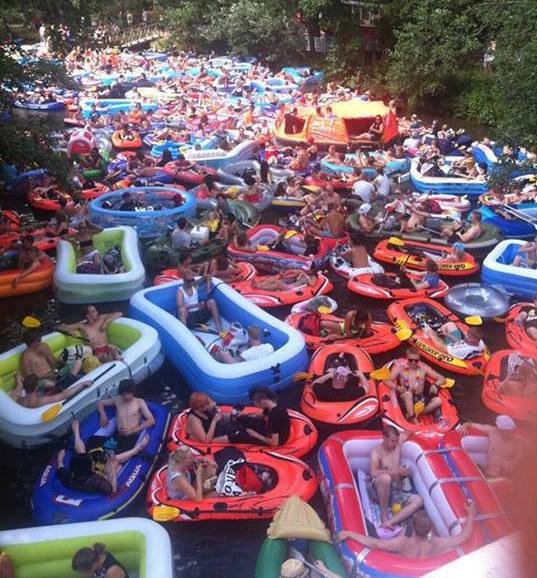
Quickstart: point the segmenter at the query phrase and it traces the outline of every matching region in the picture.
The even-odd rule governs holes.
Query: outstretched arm
[[[389,540],[382,540],[350,531],[341,531],[335,536],[335,540],[338,542],[348,539],[350,539],[359,543],[368,548],[381,550],[389,552],[398,552],[401,548],[403,539],[406,538],[399,537]]]
[[[469,539],[472,533],[476,514],[475,504],[471,501],[466,502],[466,508],[468,516],[461,532],[455,536],[452,536],[448,538],[435,538],[435,548],[438,554],[439,553],[449,549],[459,547]]]

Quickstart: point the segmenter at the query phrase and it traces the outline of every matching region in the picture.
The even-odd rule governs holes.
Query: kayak
[[[32,272],[21,280],[16,287],[12,287],[12,282],[24,271],[21,269],[9,269],[0,271],[0,298],[5,298],[34,293],[44,290],[52,285],[54,270],[54,263],[49,257],[45,257],[42,263]],[[13,252],[13,257],[15,264],[17,257],[15,252]],[[3,257],[8,257],[10,253],[5,253]]]
[[[479,266],[474,257],[467,252],[464,253],[464,260],[453,261],[450,257],[454,250],[446,246],[406,240],[398,240],[395,244],[391,238],[380,241],[376,246],[374,252],[374,257],[380,261],[388,264],[401,265],[412,269],[425,270],[427,260],[432,259],[436,262],[440,275],[451,276],[461,276],[474,274],[479,270]]]
[[[383,423],[394,427],[399,430],[421,435],[427,437],[442,436],[448,431],[455,428],[459,423],[458,413],[449,389],[445,388],[439,388],[438,395],[441,401],[441,406],[434,413],[426,414],[420,413],[417,418],[418,423],[413,423],[407,420],[396,392],[388,386],[384,381],[378,383],[378,397]],[[399,363],[405,363],[404,358],[389,363],[388,367],[392,369]],[[430,384],[426,384],[425,393]]]
[[[522,364],[529,364],[528,368],[537,368],[537,358],[533,357],[529,358],[514,350],[501,350],[494,353],[487,364],[483,382],[482,397],[483,404],[492,411],[498,414],[506,414],[518,421],[527,421],[534,420],[537,415],[537,396],[524,396],[502,393],[498,389],[501,382],[509,376],[513,374],[513,370],[509,365],[509,356],[513,354],[517,355]]]
[[[525,323],[516,321],[521,312],[536,308],[532,303],[518,303],[512,307],[508,312],[505,325],[506,331],[506,340],[510,347],[523,353],[533,357],[537,357],[537,341],[531,338],[527,332]]]
[[[136,149],[141,148],[143,143],[139,134],[133,131],[133,139],[122,139],[118,130],[112,134],[111,139],[112,145],[117,149],[132,150]]]
[[[337,425],[348,426],[361,423],[372,419],[378,412],[379,404],[376,392],[376,386],[374,380],[368,379],[369,391],[363,397],[343,401],[321,401],[316,394],[317,388],[311,384],[314,379],[325,374],[328,368],[333,367],[335,360],[342,354],[352,370],[358,370],[364,373],[368,373],[374,369],[373,363],[367,352],[360,348],[345,344],[334,343],[320,347],[313,354],[308,372],[312,377],[306,381],[301,397],[300,408],[305,414],[316,421]]]
[[[66,486],[60,480],[57,474],[57,460],[55,455],[35,483],[32,495],[33,519],[37,524],[54,524],[102,520],[116,515],[126,508],[141,492],[159,455],[169,421],[169,413],[164,405],[148,402],[148,407],[155,419],[155,425],[139,434],[139,440],[147,433],[149,442],[142,452],[124,463],[118,473],[117,492],[107,495],[95,492],[86,492]],[[101,435],[109,437],[115,432],[115,406],[104,408],[110,423],[110,428],[99,428],[100,415],[96,410],[80,423],[80,436],[85,443],[92,435]],[[64,463],[67,467],[74,452],[69,446],[64,459]]]
[[[335,273],[342,276],[347,279],[352,279],[361,274],[370,274],[383,273],[384,271],[383,267],[368,255],[368,263],[367,267],[357,268],[352,266],[352,265],[343,255],[352,248],[347,243],[336,247],[329,258],[330,266]]]
[[[410,341],[422,354],[428,360],[447,370],[466,375],[482,375],[490,355],[488,348],[482,353],[468,359],[459,359],[440,349],[438,344],[426,335],[423,328],[427,325],[437,331],[441,325],[449,321],[454,322],[462,335],[466,335],[469,327],[448,309],[432,299],[415,297],[391,303],[388,307],[387,311],[389,319],[395,324],[401,324],[411,329],[414,333]]]
[[[388,299],[392,300],[399,299],[404,299],[414,297],[420,297],[441,298],[445,296],[450,287],[442,280],[440,280],[438,286],[434,288],[419,289],[404,287],[387,287],[378,282],[378,276],[370,273],[366,273],[357,276],[347,282],[347,289],[352,292],[368,297],[378,299]],[[407,273],[407,277],[412,281],[417,282],[421,281],[421,277]],[[398,276],[393,273],[386,273],[382,276],[393,280]]]
[[[182,278],[177,268],[171,268],[164,270],[154,278],[153,286],[160,285],[176,281]],[[255,268],[251,264],[247,263],[238,262],[233,265],[241,271],[237,281],[246,280],[252,277],[256,274]]]
[[[226,250],[226,244],[223,240],[216,239],[205,244],[193,247],[190,249],[174,249],[169,243],[169,237],[167,236],[156,241],[148,246],[145,252],[144,259],[147,266],[154,269],[177,267],[181,257],[187,254],[191,256],[194,264],[205,262],[220,254]]]
[[[385,352],[398,347],[401,343],[395,334],[396,330],[392,325],[383,323],[372,323],[371,328],[371,334],[366,337],[352,337],[336,339],[337,343],[342,343],[348,346],[360,347],[370,354]],[[308,333],[301,329],[302,325],[302,320],[310,313],[293,313],[285,319],[287,324],[301,331],[306,341],[307,346],[312,349],[334,342],[325,337]],[[326,320],[344,323],[344,318],[333,315],[328,315],[320,314],[321,320]]]
[[[158,524],[150,520],[138,517],[127,517],[122,519],[71,524],[60,524],[10,530],[0,532],[0,550],[8,555],[14,564],[15,576],[27,578],[46,578],[50,576],[72,576],[72,561],[74,553],[82,547],[91,547],[96,540],[105,544],[108,551],[112,552],[130,575],[142,578],[173,578],[173,565],[171,541],[168,533]]]
[[[270,290],[259,288],[253,283],[273,278],[279,278],[279,275],[273,276],[262,276],[256,275],[246,280],[231,283],[230,285],[239,293],[258,306],[263,308],[267,308],[291,305],[319,295],[323,295],[330,292],[334,287],[327,277],[321,273],[318,273],[313,284],[304,284],[285,290]]]
[[[318,435],[315,426],[307,417],[293,410],[288,410],[291,422],[290,434],[285,444],[274,447],[260,444],[228,443],[215,442],[205,443],[192,439],[186,431],[187,418],[190,410],[185,410],[176,416],[172,422],[168,432],[167,443],[168,451],[173,452],[178,446],[185,445],[193,449],[197,453],[208,455],[213,454],[224,447],[235,447],[245,452],[275,451],[279,454],[293,456],[299,458],[307,454],[315,447]],[[261,410],[251,406],[241,407],[221,405],[217,407],[223,416],[230,416],[233,411],[240,412],[240,416],[261,416]]]
[[[303,462],[293,456],[285,456],[272,451],[263,452],[245,453],[246,462],[271,473],[272,483],[270,488],[259,494],[234,497],[223,496],[205,497],[199,502],[169,498],[166,489],[167,466],[162,467],[153,475],[146,499],[149,516],[158,519],[159,508],[165,505],[166,521],[187,522],[214,520],[271,519],[280,505],[293,494],[307,501],[312,498],[317,489],[317,482],[313,470]]]

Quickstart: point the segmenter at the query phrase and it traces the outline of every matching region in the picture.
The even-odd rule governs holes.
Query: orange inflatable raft
[[[384,286],[375,282],[378,275],[366,273],[349,280],[347,284],[347,289],[360,295],[377,299],[384,299],[388,300],[401,299],[416,297],[442,298],[447,294],[449,287],[442,279],[436,288],[419,289],[403,287],[392,288]],[[408,273],[408,278],[412,281],[417,282],[422,281],[420,277]],[[382,274],[392,279],[396,279],[396,274],[392,273]]]
[[[374,252],[374,258],[385,263],[405,266],[412,269],[425,270],[426,263],[430,258],[435,261],[441,275],[450,276],[461,276],[470,275],[479,271],[479,266],[473,256],[465,251],[463,260],[457,261],[447,260],[446,256],[453,255],[453,247],[406,240],[400,240],[396,243],[390,238],[380,241],[376,246]]]
[[[116,149],[131,150],[141,148],[142,144],[142,140],[139,134],[133,131],[133,139],[122,139],[118,130],[112,134],[111,141],[113,145]]]
[[[29,230],[22,232],[15,232],[8,234],[0,235],[0,247],[4,247],[19,240],[24,235],[32,235],[34,239],[33,245],[41,251],[50,251],[54,249],[60,237],[54,235],[49,232],[47,228],[41,228],[39,229]],[[72,235],[76,234],[76,230],[70,228],[67,234]]]
[[[43,211],[49,211],[54,212],[59,210],[62,208],[58,199],[62,196],[67,202],[67,206],[73,205],[72,197],[68,193],[57,190],[56,192],[57,198],[49,198],[44,196],[43,197],[39,187],[28,192],[27,196],[27,200],[29,204],[33,209]]]
[[[303,333],[307,346],[313,349],[323,345],[329,344],[335,341],[349,346],[360,347],[370,354],[381,353],[396,348],[401,342],[396,335],[396,330],[392,325],[383,323],[372,323],[370,335],[363,337],[356,337],[340,338],[332,340],[320,335],[315,335],[306,331],[303,324],[304,319],[312,313],[293,313],[286,318],[286,322]],[[338,317],[334,315],[325,315],[319,314],[321,320],[326,320],[344,323],[344,318]]]
[[[311,378],[305,384],[300,403],[301,410],[307,415],[316,421],[338,425],[349,425],[358,424],[371,419],[378,413],[379,404],[376,394],[376,386],[374,380],[368,379],[369,390],[365,396],[343,401],[323,401],[318,398],[319,388],[311,384],[314,379],[325,374],[338,358],[342,356],[351,369],[367,373],[374,369],[372,361],[368,354],[362,349],[342,344],[330,344],[316,350],[311,360],[309,371]]]
[[[90,201],[110,191],[110,189],[108,186],[101,183],[95,183],[94,187],[86,189],[82,189],[81,194],[84,200]]]
[[[182,277],[177,268],[169,268],[171,269],[166,269],[156,276],[152,285],[159,285],[176,281]],[[236,262],[233,265],[240,270],[240,276],[239,280],[248,280],[256,274],[255,268],[250,263]]]
[[[275,451],[280,454],[301,457],[310,452],[316,445],[318,434],[314,425],[307,417],[296,411],[288,410],[291,421],[291,426],[289,438],[285,444],[274,448],[257,444],[238,444],[206,443],[193,440],[186,431],[186,426],[189,410],[185,410],[175,417],[169,429],[167,445],[168,451],[173,451],[180,445],[186,445],[202,454],[209,454],[228,446],[236,447],[244,452]],[[247,406],[240,411],[241,415],[250,416],[262,414],[261,410],[251,406]],[[230,414],[234,410],[233,406],[218,405],[219,409],[223,415]]]
[[[291,496],[296,495],[306,502],[316,493],[317,483],[314,473],[311,468],[297,458],[268,451],[267,452],[244,453],[247,464],[262,468],[271,474],[272,486],[262,493],[235,497],[220,496],[203,498],[200,502],[172,499],[167,496],[166,484],[167,466],[163,466],[154,474],[148,490],[147,503],[149,515],[154,519],[178,522],[212,520],[270,519],[283,502]]]
[[[537,357],[537,341],[531,338],[526,329],[525,321],[516,321],[521,312],[528,312],[534,309],[537,315],[537,306],[531,303],[520,303],[510,308],[507,315],[505,324],[506,332],[506,339],[509,346],[515,349],[534,357]]]
[[[269,308],[295,304],[319,295],[327,294],[333,289],[333,285],[325,275],[318,273],[315,278],[313,284],[302,284],[287,290],[270,290],[260,288],[254,285],[257,282],[278,277],[276,276],[254,276],[245,281],[234,282],[230,284],[237,292],[241,294],[250,301],[262,308]]]
[[[466,324],[462,322],[448,309],[439,303],[429,298],[412,298],[395,302],[389,305],[387,311],[390,320],[397,325],[401,323],[415,333],[409,340],[421,352],[424,357],[433,363],[447,370],[466,375],[482,375],[490,355],[487,348],[483,353],[468,359],[459,359],[442,350],[436,342],[424,333],[423,327],[425,323],[436,330],[444,323],[450,321],[454,323],[462,334],[466,335],[469,328]]]
[[[524,356],[516,350],[501,350],[493,354],[487,365],[483,382],[482,397],[483,404],[492,411],[498,414],[506,414],[519,421],[535,420],[537,416],[537,395],[518,395],[502,393],[499,389],[500,384],[508,375],[515,377],[514,365],[519,365],[521,373],[526,369],[530,373],[526,376],[531,379],[533,373],[533,383],[537,382],[537,358]]]
[[[0,271],[0,298],[10,297],[27,294],[35,293],[45,289],[52,285],[54,270],[54,264],[51,259],[47,257],[42,264],[31,273],[20,281],[16,287],[12,287],[13,280],[20,275],[23,271],[19,269],[13,269],[5,271]]]

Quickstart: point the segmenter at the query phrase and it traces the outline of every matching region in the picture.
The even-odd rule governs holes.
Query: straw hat
[[[280,571],[280,578],[305,578],[308,571],[304,564],[299,560],[292,558],[285,561],[282,565]]]

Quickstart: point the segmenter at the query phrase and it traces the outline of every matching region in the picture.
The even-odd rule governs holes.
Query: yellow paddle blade
[[[479,316],[467,316],[464,321],[468,325],[475,326],[479,326],[483,325],[483,321],[481,317]]]
[[[41,326],[41,322],[36,318],[31,316],[26,316],[22,321],[22,325],[26,328],[37,328]]]
[[[417,417],[422,413],[425,408],[425,404],[423,401],[419,401],[414,404],[414,411],[415,417]]]
[[[322,191],[321,187],[313,185],[302,185],[301,189],[314,193],[319,193]]]
[[[41,419],[43,423],[47,423],[53,420],[60,412],[63,404],[62,403],[58,403],[45,410],[41,415]]]
[[[446,378],[444,382],[440,386],[440,388],[447,389],[451,389],[455,384],[455,380],[451,378]]]
[[[412,335],[412,330],[407,327],[404,327],[398,330],[397,330],[395,334],[397,338],[401,341],[405,341],[409,339]]]
[[[228,188],[226,192],[227,195],[233,197],[237,196],[240,192],[240,188],[237,186],[233,186],[229,188]]]
[[[388,243],[392,245],[400,246],[404,246],[405,244],[405,242],[401,239],[393,236],[388,239]]]
[[[287,239],[291,238],[297,234],[297,231],[293,230],[288,230],[285,234],[285,238]]]
[[[382,381],[389,379],[390,379],[391,375],[390,369],[388,367],[384,366],[382,368],[376,369],[370,372],[369,376],[373,379],[377,380]]]
[[[320,314],[330,314],[331,312],[331,311],[330,307],[329,307],[322,305],[318,307],[317,310]]]
[[[271,248],[266,245],[257,245],[256,249],[259,251],[269,251],[270,249]]]
[[[180,511],[177,507],[161,505],[153,508],[152,515],[153,520],[159,522],[164,522],[171,521],[175,519],[180,515]]]
[[[313,376],[313,375],[307,372],[298,372],[293,375],[293,381],[296,382],[310,380]]]

